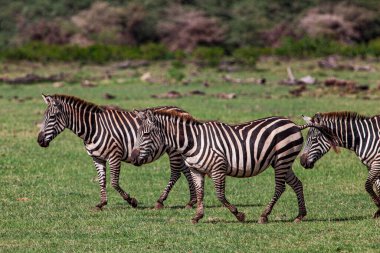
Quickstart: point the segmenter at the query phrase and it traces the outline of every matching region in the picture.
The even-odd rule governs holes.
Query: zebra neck
[[[341,147],[349,149],[355,151],[360,144],[361,140],[360,135],[360,131],[359,126],[362,124],[358,121],[363,121],[365,120],[351,119],[336,119],[335,121],[327,123],[328,126],[332,131],[338,138],[338,146]]]
[[[94,135],[94,134],[96,130],[96,125],[99,125],[99,114],[90,112],[83,110],[79,110],[73,109],[71,110],[66,110],[67,122],[67,123],[66,127],[69,129],[85,142],[89,142]]]
[[[192,153],[194,148],[196,148],[199,124],[193,122],[180,119],[172,119],[162,121],[163,129],[165,129],[164,134],[165,145],[180,152],[180,153],[185,154]]]

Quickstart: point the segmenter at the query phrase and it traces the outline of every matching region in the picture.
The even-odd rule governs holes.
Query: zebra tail
[[[297,125],[297,126],[300,130],[304,130],[305,129],[313,126],[313,124],[311,123],[306,123],[308,124],[301,125]]]

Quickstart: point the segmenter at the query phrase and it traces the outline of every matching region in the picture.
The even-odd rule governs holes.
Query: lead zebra
[[[318,160],[333,147],[338,146],[354,151],[362,162],[368,169],[368,176],[365,183],[365,189],[371,197],[378,209],[374,214],[374,218],[380,218],[380,128],[380,115],[368,117],[352,112],[333,112],[329,113],[318,113],[312,117],[303,117],[308,124],[318,124],[328,129],[334,136],[335,142],[328,141],[317,129],[310,129],[307,136],[307,140],[301,156],[301,165],[306,168],[313,168],[314,164]],[[374,185],[377,189],[377,195],[373,189]]]
[[[218,122],[209,122],[203,123],[196,120],[189,115],[181,115],[173,111],[164,111],[155,112],[151,110],[144,110],[137,113],[142,120],[138,133],[136,144],[132,154],[132,159],[137,166],[140,161],[151,155],[161,145],[166,145],[180,152],[185,158],[185,162],[191,170],[197,194],[197,211],[191,222],[196,223],[204,216],[203,198],[204,194],[204,177],[207,173],[213,180],[217,196],[224,206],[240,221],[245,221],[245,214],[237,210],[225,197],[225,175],[236,177],[249,177],[258,175],[271,165],[275,172],[275,194],[259,218],[259,223],[266,223],[274,205],[285,190],[285,183],[291,186],[297,196],[299,212],[294,221],[299,222],[307,215],[304,199],[302,183],[295,175],[291,167],[302,147],[303,138],[300,130],[313,125],[298,126],[288,119],[280,117],[270,117],[236,125],[230,125]]]
[[[100,188],[100,203],[95,206],[100,209],[107,204],[106,183],[106,162],[108,161],[110,167],[111,185],[132,207],[137,207],[137,200],[131,196],[120,187],[119,180],[121,161],[129,163],[132,149],[135,143],[137,131],[140,121],[133,112],[129,112],[115,107],[99,106],[72,96],[60,95],[43,95],[43,98],[48,107],[44,114],[44,121],[38,136],[37,140],[40,146],[47,147],[52,140],[66,128],[70,129],[74,133],[83,140],[87,152],[92,158],[97,171]],[[166,187],[156,203],[156,208],[161,208],[171,189],[183,172],[189,184],[190,200],[186,207],[191,207],[196,201],[196,195],[195,190],[189,170],[184,163],[183,159],[178,152],[161,144],[148,158],[147,156],[143,163],[149,163],[159,158],[165,153],[169,154],[171,173],[170,179]],[[174,111],[179,114],[187,115],[186,112],[176,107],[169,106],[150,108],[154,111],[166,110],[167,111]]]

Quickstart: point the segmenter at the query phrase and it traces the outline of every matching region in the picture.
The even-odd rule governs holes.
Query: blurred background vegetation
[[[238,62],[254,66],[258,57],[262,55],[276,55],[286,57],[316,57],[336,54],[352,57],[380,56],[380,5],[378,0],[362,0],[340,1],[312,0],[297,1],[281,0],[133,0],[126,1],[120,0],[95,1],[91,0],[45,0],[11,1],[0,0],[0,59],[7,60],[58,61],[78,61],[99,63],[129,59],[161,60],[166,59],[182,60],[189,57],[209,65],[215,65],[224,57],[229,57]]]

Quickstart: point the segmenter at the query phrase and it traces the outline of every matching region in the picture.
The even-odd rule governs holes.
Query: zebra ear
[[[313,122],[310,120],[312,120],[311,117],[306,116],[302,115],[303,120],[308,124]]]
[[[151,110],[147,110],[146,113],[146,117],[148,121],[152,123],[156,121],[155,120],[153,112]]]
[[[317,112],[314,116],[313,118],[315,119],[315,122],[320,122],[320,121],[322,118],[321,113]]]
[[[133,112],[135,115],[136,113],[136,117],[141,120],[145,120],[146,118],[145,112],[143,111],[138,110],[134,109]]]
[[[64,110],[63,109],[63,106],[61,102],[53,98],[51,98],[51,102],[50,103],[60,111]]]
[[[53,100],[51,96],[47,95],[41,94],[43,99],[44,99],[44,101],[47,105],[51,104]]]

